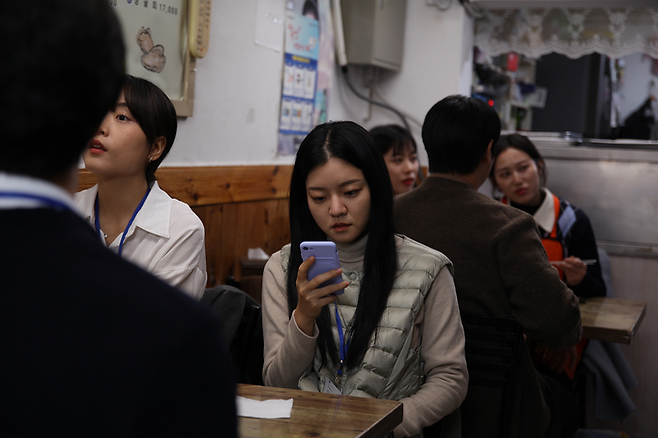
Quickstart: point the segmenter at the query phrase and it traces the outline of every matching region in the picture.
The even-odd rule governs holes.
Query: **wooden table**
[[[403,407],[399,401],[363,398],[328,394],[297,390],[241,384],[237,385],[237,395],[257,400],[282,399],[294,399],[290,418],[280,419],[261,419],[245,417],[238,417],[239,438],[321,437],[384,437],[402,422]]]
[[[642,302],[600,297],[588,298],[585,302],[580,304],[580,308],[583,328],[583,338],[612,342],[631,344],[634,336],[646,312],[646,303]]]

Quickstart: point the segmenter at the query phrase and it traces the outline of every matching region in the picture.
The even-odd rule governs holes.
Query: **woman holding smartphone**
[[[504,194],[501,201],[533,215],[541,233],[542,242],[552,264],[558,268],[562,278],[575,294],[582,297],[606,296],[606,288],[602,276],[595,236],[589,220],[584,211],[551,193],[546,187],[546,167],[545,162],[533,143],[525,136],[518,134],[501,136],[492,149],[494,161],[490,177],[493,186]]]
[[[368,131],[351,122],[333,122],[317,126],[303,141],[298,151],[291,180],[290,201],[291,244],[274,254],[266,264],[263,281],[264,381],[266,385],[367,397],[402,400],[405,413],[403,423],[395,429],[395,436],[415,436],[457,408],[465,397],[468,379],[464,354],[464,340],[450,262],[443,254],[394,232],[392,215],[393,197],[386,166]],[[300,247],[301,241],[334,241],[338,250],[341,267],[310,279],[307,274],[314,261],[314,256],[302,262]],[[322,283],[340,276],[342,281],[322,287]]]
[[[203,224],[186,203],[171,198],[160,188],[155,178],[155,171],[171,149],[177,130],[177,120],[175,110],[170,100],[157,86],[146,80],[126,75],[123,89],[114,111],[108,113],[83,155],[86,168],[98,177],[98,185],[76,194],[76,201],[85,218],[96,230],[101,240],[113,251],[197,299],[201,299],[206,283],[204,232]]]

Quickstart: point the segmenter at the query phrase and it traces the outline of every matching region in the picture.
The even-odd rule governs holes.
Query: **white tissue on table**
[[[267,260],[269,259],[269,255],[261,248],[249,248],[248,251],[248,259],[251,260]]]
[[[236,397],[237,415],[242,417],[265,418],[269,419],[280,418],[290,418],[292,406],[293,406],[293,399],[289,399],[285,400],[279,399],[260,401],[238,396]]]

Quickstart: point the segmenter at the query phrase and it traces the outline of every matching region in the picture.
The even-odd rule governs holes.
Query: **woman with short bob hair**
[[[380,151],[386,164],[395,196],[396,195],[404,194],[412,190],[415,186],[417,177],[420,170],[417,152],[416,142],[410,132],[402,126],[392,124],[376,126],[369,131],[376,146]]]
[[[177,132],[177,117],[172,103],[163,91],[147,80],[125,75],[121,94],[114,110],[108,113],[83,154],[83,159],[88,170],[96,175],[98,182],[96,186],[76,194],[76,201],[84,216],[96,230],[101,240],[113,251],[194,297],[200,300],[206,285],[204,230],[203,224],[186,203],[171,198],[159,186],[155,178],[155,172],[172,147]]]
[[[316,127],[303,141],[297,154],[291,180],[289,209],[291,229],[291,244],[274,254],[266,264],[263,281],[263,319],[265,342],[264,381],[267,385],[399,400],[403,401],[405,413],[403,422],[395,431],[396,436],[414,436],[458,407],[466,394],[467,374],[464,356],[464,339],[455,292],[450,261],[441,253],[394,232],[392,213],[393,196],[385,163],[368,132],[353,122],[330,122]],[[312,257],[302,262],[300,247],[302,241],[328,241],[336,243],[341,267],[310,279],[307,272],[314,261]],[[342,281],[325,287],[321,283],[341,275]]]

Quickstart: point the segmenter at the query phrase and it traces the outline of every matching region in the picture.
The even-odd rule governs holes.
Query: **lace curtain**
[[[510,52],[515,52],[534,59],[552,52],[559,53],[571,58],[576,58],[593,53],[605,54],[614,60],[636,52],[646,54],[658,60],[658,8],[638,9],[605,9],[550,9],[486,10],[475,22],[475,44],[490,57]]]

